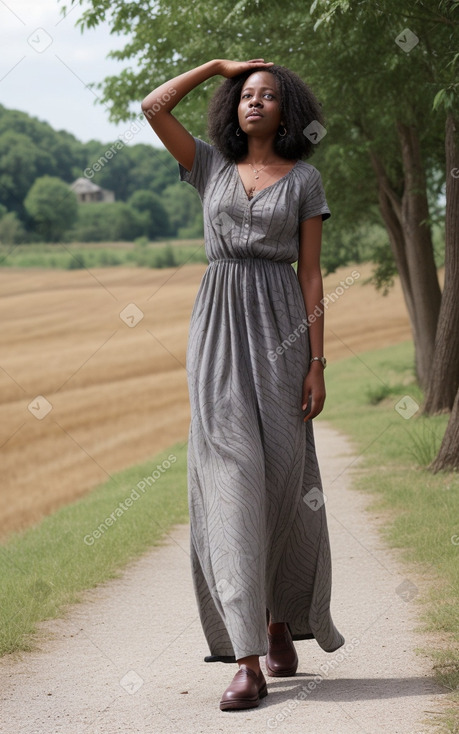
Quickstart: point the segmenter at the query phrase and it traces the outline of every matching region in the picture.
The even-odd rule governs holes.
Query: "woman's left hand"
[[[306,411],[308,402],[310,399],[310,411],[304,418],[304,422],[317,416],[323,410],[326,394],[324,376],[324,369],[320,363],[313,362],[307,374],[304,379],[303,386],[302,409]]]

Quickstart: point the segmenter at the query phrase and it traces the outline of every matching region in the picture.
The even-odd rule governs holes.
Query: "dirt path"
[[[335,653],[325,654],[313,640],[296,643],[301,662],[295,678],[267,679],[269,694],[257,709],[246,712],[221,712],[217,705],[236,669],[235,665],[205,664],[202,659],[208,651],[197,614],[189,568],[187,526],[175,527],[163,547],[154,549],[128,568],[122,577],[84,594],[84,602],[71,608],[66,619],[45,623],[42,628],[48,636],[39,652],[0,659],[2,734],[130,734],[257,734],[261,732],[324,734],[420,734],[433,729],[423,721],[442,708],[443,691],[432,681],[429,661],[413,652],[424,640],[413,631],[417,623],[417,580],[409,577],[379,537],[376,518],[365,511],[367,497],[350,488],[350,475],[356,460],[346,439],[322,423],[316,423],[316,437],[326,496],[334,572],[332,610],[335,622],[346,638],[346,645]]]

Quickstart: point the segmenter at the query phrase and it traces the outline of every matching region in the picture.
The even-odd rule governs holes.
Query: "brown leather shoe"
[[[262,670],[258,675],[249,667],[244,664],[240,666],[231,683],[225,691],[220,702],[220,710],[227,710],[246,709],[258,706],[261,698],[265,697],[268,693],[265,679]]]
[[[285,631],[280,633],[270,634],[268,630],[268,652],[265,659],[267,671],[269,676],[278,677],[283,677],[294,676],[297,670],[298,664],[298,657],[289,631],[287,625],[285,625]]]

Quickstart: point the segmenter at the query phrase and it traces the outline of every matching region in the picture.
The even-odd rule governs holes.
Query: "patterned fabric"
[[[322,648],[330,653],[345,643],[330,616],[331,564],[326,514],[311,422],[303,423],[302,385],[310,363],[305,305],[298,278],[291,264],[298,260],[299,222],[321,213],[323,220],[330,216],[319,172],[311,165],[299,160],[283,178],[248,199],[236,165],[226,160],[214,147],[196,138],[196,153],[191,172],[179,165],[180,178],[197,188],[203,203],[206,254],[209,260],[192,310],[187,351],[187,367],[191,414],[188,448],[188,485],[190,516],[192,573],[201,622],[212,655],[238,658],[267,653],[266,609],[270,610],[273,620],[288,622],[294,639],[315,638]]]

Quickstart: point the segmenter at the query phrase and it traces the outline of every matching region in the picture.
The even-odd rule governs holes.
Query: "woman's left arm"
[[[322,234],[322,215],[317,215],[300,223],[300,237],[297,275],[303,295],[308,319],[308,326],[310,349],[310,357],[323,357],[324,331],[323,284],[320,266],[320,257]],[[309,399],[311,400],[309,413],[304,417],[304,422],[317,416],[323,410],[326,394],[324,378],[324,368],[321,362],[317,360],[306,366],[308,371],[303,383],[302,410],[306,410]]]

